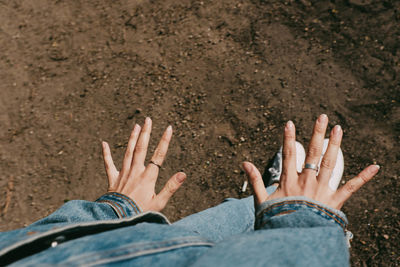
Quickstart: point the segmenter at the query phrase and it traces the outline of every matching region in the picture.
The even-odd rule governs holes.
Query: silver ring
[[[154,164],[156,166],[160,169],[161,169],[161,165],[158,164],[151,160],[150,163],[150,164]]]
[[[309,163],[305,163],[304,168],[305,169],[311,169],[317,172],[319,171],[318,165]]]

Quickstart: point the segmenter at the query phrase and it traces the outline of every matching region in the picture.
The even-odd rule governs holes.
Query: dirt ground
[[[239,166],[243,160],[252,160],[262,171],[281,143],[281,133],[285,122],[291,118],[297,126],[298,140],[307,145],[311,133],[313,121],[321,112],[330,116],[330,127],[339,123],[344,129],[343,151],[345,158],[345,182],[370,163],[378,163],[383,167],[378,176],[355,195],[343,208],[350,221],[349,228],[354,234],[351,251],[353,266],[400,266],[400,180],[399,173],[400,105],[400,1],[347,0],[339,1],[238,1],[230,0],[208,1],[145,0],[81,1],[59,1],[0,0],[0,230],[4,231],[24,226],[50,213],[69,199],[94,200],[106,190],[106,179],[101,156],[100,140],[107,140],[112,146],[115,160],[120,163],[129,133],[135,122],[142,123],[145,116],[152,116],[154,123],[152,150],[164,127],[172,123],[175,133],[167,159],[161,172],[160,186],[176,171],[184,170],[189,177],[164,212],[173,221],[217,204],[227,197],[245,197],[251,192],[239,193],[245,177]]]

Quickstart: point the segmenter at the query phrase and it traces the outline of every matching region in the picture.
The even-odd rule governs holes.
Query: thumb
[[[178,172],[169,179],[166,184],[157,196],[157,205],[159,208],[159,210],[162,210],[166,205],[169,200],[172,196],[179,188],[182,184],[186,178],[186,174],[182,172]]]
[[[118,178],[119,173],[115,166],[111,155],[111,151],[109,146],[108,143],[103,141],[102,143],[103,157],[108,180],[109,188],[108,190],[111,191],[116,190],[119,181]]]
[[[255,198],[256,204],[260,204],[265,201],[268,197],[263,180],[262,181],[262,176],[258,169],[251,163],[249,162],[243,162],[243,164],[242,165],[247,175],[249,181],[252,186],[255,196]]]

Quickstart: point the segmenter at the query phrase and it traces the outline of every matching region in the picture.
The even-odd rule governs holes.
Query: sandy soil
[[[130,1],[126,0],[108,1],[56,1],[0,0],[0,205],[2,231],[24,226],[50,213],[69,199],[94,200],[106,190],[106,181],[102,163],[100,141],[105,140],[111,143],[115,159],[120,163],[129,133],[135,122],[142,123],[145,116],[152,116],[155,125],[152,148],[166,125],[173,124],[175,136],[160,178],[161,184],[176,171],[183,170],[189,175],[186,184],[174,197],[165,213],[174,220],[217,204],[227,197],[244,197],[251,193],[240,194],[240,189],[245,178],[238,164],[244,160],[251,160],[262,170],[281,144],[281,132],[285,121],[292,119],[297,126],[298,140],[306,144],[309,140],[313,121],[319,113],[326,113],[331,118],[330,127],[339,123],[344,129],[343,149],[346,167],[343,181],[348,180],[368,164],[376,162],[382,166],[380,174],[352,198],[343,208],[350,220],[349,228],[355,235],[351,250],[353,266],[398,266],[400,262],[400,186],[399,169],[400,101],[400,2],[364,0],[330,1],[235,1],[231,0],[209,1]]]

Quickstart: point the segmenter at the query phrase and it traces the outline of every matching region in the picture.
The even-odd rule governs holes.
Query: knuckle
[[[135,138],[136,140],[137,134],[134,132],[132,132],[129,138],[128,142],[134,142]]]
[[[331,138],[329,141],[329,145],[338,146],[340,146],[340,140],[337,138]]]
[[[282,152],[283,157],[288,157],[296,155],[296,151],[295,150],[290,148],[291,149],[284,149]]]
[[[165,152],[159,149],[157,149],[154,153],[154,157],[158,159],[162,159],[165,158],[166,154]]]
[[[284,136],[286,139],[295,139],[295,134],[294,133],[289,131],[285,131]]]
[[[310,145],[308,152],[308,155],[311,157],[319,157],[321,153],[319,147],[318,147],[314,145]]]
[[[259,184],[259,180],[257,176],[255,175],[251,175],[250,177],[250,181],[253,186],[257,186]]]
[[[169,137],[165,135],[163,135],[161,139],[162,142],[168,143],[169,141]]]
[[[253,169],[252,171],[251,169],[250,175],[249,173],[252,184],[256,184],[260,182],[260,178],[257,172],[255,172],[257,171]]]
[[[129,155],[132,154],[134,149],[130,146],[128,144],[125,155]]]
[[[167,182],[166,188],[167,192],[172,195],[175,191],[175,187],[176,188],[173,182],[169,182],[168,184]]]
[[[321,162],[321,163],[320,167],[323,168],[329,169],[330,170],[334,168],[334,160],[324,158]]]
[[[355,192],[356,192],[357,189],[355,183],[353,181],[349,181],[346,185],[347,185],[346,187],[346,191],[351,194]]]
[[[138,152],[143,152],[147,150],[147,147],[145,145],[141,144],[137,144],[136,148],[135,146],[135,151]]]
[[[366,183],[368,181],[368,177],[363,173],[361,173],[357,176],[363,181],[361,182]]]
[[[326,127],[322,124],[321,123],[317,123],[315,126],[314,131],[315,134],[324,134],[325,132]]]

